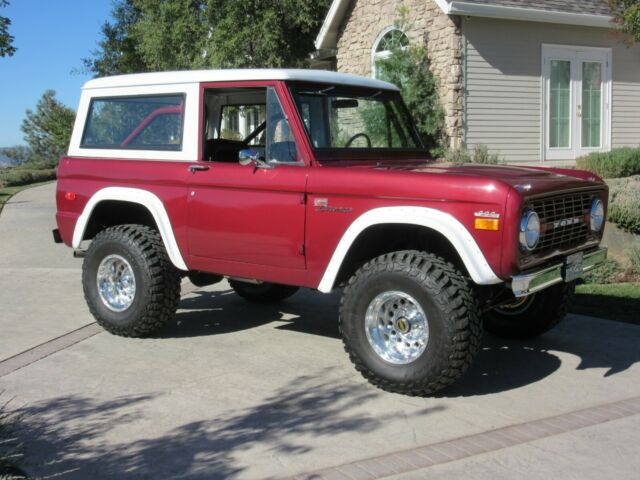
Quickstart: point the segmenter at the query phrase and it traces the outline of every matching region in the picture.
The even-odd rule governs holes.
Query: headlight
[[[540,221],[538,216],[534,210],[525,210],[521,218],[520,225],[519,241],[522,248],[531,251],[537,246],[540,236]]]
[[[604,208],[603,203],[599,198],[594,198],[592,202],[590,213],[590,227],[592,231],[597,232],[601,230],[604,222]]]

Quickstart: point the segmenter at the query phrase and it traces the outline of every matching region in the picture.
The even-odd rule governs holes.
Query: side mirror
[[[239,155],[239,165],[246,166],[252,164],[257,168],[261,168],[270,169],[275,167],[265,161],[264,161],[260,154],[260,151],[250,148],[240,150]]]

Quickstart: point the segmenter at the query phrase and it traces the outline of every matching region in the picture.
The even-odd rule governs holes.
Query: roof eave
[[[337,43],[337,31],[349,5],[349,0],[333,0],[321,28],[315,41],[315,46],[317,50],[319,50],[335,48]]]
[[[444,11],[450,15],[458,15],[505,19],[508,20],[515,20],[585,26],[603,28],[610,28],[614,26],[613,21],[613,16],[606,15],[588,14],[565,12],[528,8],[511,7],[453,1],[449,3]]]

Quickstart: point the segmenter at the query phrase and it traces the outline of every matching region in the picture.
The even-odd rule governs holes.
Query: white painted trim
[[[94,209],[101,201],[110,200],[130,202],[142,205],[147,208],[152,215],[158,227],[161,236],[170,259],[176,268],[184,271],[188,270],[181,253],[174,235],[172,226],[166,211],[162,202],[156,195],[148,191],[139,189],[122,187],[107,187],[96,192],[87,203],[75,226],[72,243],[73,248],[79,248],[92,213]]]
[[[335,24],[342,20],[342,16],[338,15],[339,12],[343,12],[344,8],[344,4],[350,0],[333,0],[314,43],[317,50],[328,47],[324,46],[327,39],[327,35],[330,30],[336,28]],[[328,48],[335,48],[335,44],[334,46]]]
[[[380,42],[384,37],[388,33],[392,31],[397,30],[403,33],[408,41],[408,37],[404,31],[395,25],[389,25],[382,30],[378,35],[375,40],[371,48],[371,71],[370,73],[372,78],[377,78],[376,60],[387,59],[391,56],[391,52],[387,50],[380,52],[376,52],[378,46]],[[403,49],[407,47],[403,47]]]
[[[460,222],[451,215],[435,209],[424,207],[404,206],[377,208],[364,213],[353,222],[343,235],[326,269],[318,288],[322,293],[327,293],[332,290],[338,273],[346,255],[354,241],[365,229],[374,225],[385,224],[403,224],[418,225],[431,228],[445,236],[452,244],[460,256],[474,282],[481,285],[497,284],[504,282],[492,270],[479,247],[470,233]]]
[[[453,1],[443,10],[446,14],[484,17],[537,22],[596,27],[601,28],[611,28],[613,17],[608,15],[589,14],[565,12],[554,11],[532,8],[513,7],[474,3],[469,3],[462,1]],[[441,1],[435,0],[442,9]]]
[[[547,161],[562,160],[573,160],[577,157],[595,151],[610,151],[612,142],[612,71],[612,49],[608,47],[599,47],[543,43],[541,49],[541,76],[542,92],[541,119],[542,123],[541,148],[542,159]],[[603,75],[602,122],[602,135],[600,147],[588,149],[581,147],[581,131],[578,125],[579,121],[576,111],[579,101],[578,97],[582,78],[577,70],[582,61],[589,60],[589,54],[599,56],[593,57],[592,61],[602,61],[604,65]],[[561,59],[571,62],[571,98],[572,126],[570,148],[550,150],[547,146],[549,135],[549,125],[547,119],[549,108],[548,102],[550,73],[550,62],[554,59]]]
[[[606,15],[589,14],[553,11],[534,8],[512,7],[474,3],[462,1],[434,0],[445,15],[455,15],[484,17],[538,22],[585,26],[604,28],[612,28],[613,17]],[[342,21],[347,10],[350,0],[333,0],[329,10],[315,41],[316,50],[325,49],[333,49],[337,47],[336,33],[339,26]]]
[[[100,88],[82,89],[80,101],[67,155],[78,157],[118,159],[182,161],[189,162],[198,161],[198,124],[197,120],[199,113],[199,84],[193,83],[191,84],[173,84],[123,87],[115,88]],[[81,141],[86,122],[90,104],[92,98],[146,95],[153,95],[156,94],[179,94],[185,96],[182,147],[182,151],[170,151],[127,149],[110,149],[80,148]]]
[[[144,91],[153,86],[174,87],[184,85],[188,86],[202,83],[252,81],[301,81],[366,87],[399,91],[395,85],[366,77],[345,73],[322,70],[304,69],[258,69],[246,68],[244,69],[225,69],[193,70],[147,73],[123,75],[100,78],[88,81],[83,87],[83,91],[89,90],[110,88],[127,89],[133,87],[147,87]],[[110,92],[116,95],[123,94],[119,92]],[[92,95],[98,95],[92,91]]]

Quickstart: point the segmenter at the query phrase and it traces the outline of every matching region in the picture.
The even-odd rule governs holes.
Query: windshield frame
[[[318,161],[358,160],[417,159],[431,158],[429,151],[425,148],[414,121],[399,91],[395,90],[388,90],[365,87],[336,84],[305,82],[287,82],[287,86],[297,115],[305,135],[307,143]],[[358,99],[376,98],[387,99],[395,101],[410,134],[418,147],[353,148],[349,147],[316,147],[313,143],[311,136],[299,107],[298,96],[301,92],[310,90],[325,91],[327,96],[336,95]]]

